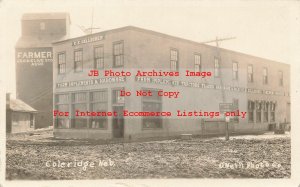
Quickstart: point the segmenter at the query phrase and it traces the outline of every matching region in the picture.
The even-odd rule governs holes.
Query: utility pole
[[[93,26],[94,24],[94,7],[92,10],[91,25],[89,28],[85,28],[85,27],[81,25],[77,25],[86,35],[91,34],[93,34],[93,30],[101,29],[99,27],[95,27]]]
[[[226,103],[225,92],[223,88],[223,80],[220,66],[221,60],[220,50],[219,46],[219,42],[229,40],[236,39],[236,37],[218,38],[217,35],[215,40],[211,40],[203,42],[200,42],[204,44],[215,42],[216,44],[216,57],[217,55],[220,70],[219,73],[221,88],[222,99],[223,103]],[[224,114],[225,130],[225,140],[228,141],[229,139],[229,128],[230,118],[225,116],[225,112]],[[228,104],[227,107],[229,106]],[[232,108],[231,106],[230,108]]]
[[[200,42],[203,44],[211,43],[215,42],[216,44],[216,55],[219,61],[219,65],[222,66],[220,65],[221,61],[220,50],[219,46],[219,42],[222,42],[223,41],[236,39],[236,37],[230,37],[222,38],[218,38],[218,37],[217,35],[215,40],[204,41],[206,42]],[[223,81],[222,76],[222,72],[220,69],[219,74],[221,87],[223,88]],[[226,101],[225,94],[223,89],[221,89],[222,95],[222,99],[223,101],[221,102],[226,103]]]
[[[200,42],[204,44],[216,42],[216,47],[219,48],[219,42],[229,40],[236,39],[236,37],[232,37],[222,38],[218,38],[217,35],[215,40],[211,40],[203,42]]]

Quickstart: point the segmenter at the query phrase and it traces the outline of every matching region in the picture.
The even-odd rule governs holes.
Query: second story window
[[[232,66],[233,80],[238,80],[238,62],[233,62]]]
[[[171,71],[178,71],[178,51],[175,49],[171,49],[170,54],[170,67]]]
[[[40,25],[40,30],[45,30],[46,27],[45,22],[41,22]]]
[[[253,65],[248,65],[247,74],[248,76],[247,80],[248,78],[248,82],[253,82],[254,78],[253,80]]]
[[[281,71],[279,71],[279,85],[282,86],[283,86],[283,72]]]
[[[104,47],[102,46],[98,46],[94,48],[94,68],[97,69],[103,69],[104,67]]]
[[[215,77],[219,77],[220,75],[220,68],[219,59],[215,57],[214,60],[214,71]]]
[[[118,42],[113,44],[113,66],[116,67],[123,67],[124,65],[124,57],[123,42]]]
[[[83,71],[83,54],[82,50],[83,49],[74,51],[74,68],[75,72],[79,72]]]
[[[64,51],[63,53],[59,53],[58,56],[58,74],[62,74],[66,73],[66,57]]]
[[[195,54],[194,57],[194,62],[195,72],[200,72],[201,70],[201,56],[199,54]]]
[[[263,68],[263,84],[268,84],[268,72],[267,68]]]

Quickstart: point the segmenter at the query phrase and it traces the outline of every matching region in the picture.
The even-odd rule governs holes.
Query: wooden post
[[[229,125],[230,119],[227,115],[227,117],[225,117],[225,140],[228,141],[229,139]]]
[[[225,140],[228,141],[229,139],[229,130],[228,125],[229,127],[229,122],[226,122],[225,127]]]

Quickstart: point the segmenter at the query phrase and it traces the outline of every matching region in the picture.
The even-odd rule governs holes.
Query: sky
[[[56,12],[69,12],[71,20],[71,37],[81,36],[83,33],[78,26],[83,26],[87,28],[92,25],[92,11],[93,13],[93,27],[99,27],[99,31],[131,25],[199,42],[202,42],[219,38],[235,37],[235,39],[224,41],[219,43],[220,47],[260,57],[290,64],[296,64],[299,56],[300,26],[299,20],[300,10],[299,1],[226,1],[226,3],[219,1],[189,0],[185,1],[181,0],[167,0],[157,1],[135,0],[87,0],[83,1],[65,0],[0,0],[1,31],[0,35],[1,45],[1,52],[0,61],[3,65],[0,71],[1,75],[0,80],[1,87],[8,92],[15,94],[15,69],[14,48],[17,41],[21,35],[21,18],[23,13]],[[300,70],[298,65],[295,70]]]

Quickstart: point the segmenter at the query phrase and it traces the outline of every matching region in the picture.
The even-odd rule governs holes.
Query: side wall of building
[[[34,125],[32,125],[31,120],[31,118],[30,113],[20,112],[12,112],[12,118],[11,129],[11,133],[16,133],[25,132],[29,131],[34,130]]]

